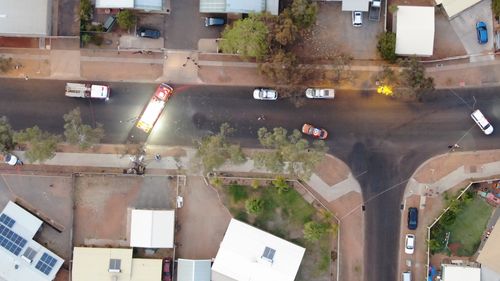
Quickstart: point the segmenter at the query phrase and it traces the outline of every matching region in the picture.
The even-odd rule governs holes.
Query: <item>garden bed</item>
[[[219,192],[221,200],[231,213],[234,218],[250,224],[279,237],[306,248],[305,254],[297,276],[296,280],[332,280],[331,275],[333,271],[332,260],[336,260],[336,253],[333,246],[335,242],[336,226],[333,222],[333,217],[327,210],[315,208],[305,200],[299,192],[292,187],[293,183],[282,180],[277,184],[270,180],[232,179],[224,178],[215,185]],[[325,226],[328,225],[330,231],[314,242],[304,239],[304,229],[305,225],[312,222]]]

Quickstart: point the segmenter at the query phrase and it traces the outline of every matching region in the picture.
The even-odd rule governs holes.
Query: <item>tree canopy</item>
[[[0,119],[0,152],[4,153],[13,150],[15,145],[13,139],[13,135],[14,133],[8,121],[7,117],[3,116]]]
[[[249,17],[237,21],[231,26],[227,26],[222,35],[223,40],[220,41],[220,46],[223,52],[239,54],[245,57],[254,57],[260,59],[267,55],[269,47],[267,43],[268,29],[266,25],[260,20],[259,16],[255,14],[251,14]]]
[[[97,123],[96,127],[92,129],[92,126],[82,123],[81,113],[79,108],[76,108],[71,111],[63,116],[65,122],[64,127],[64,135],[68,143],[78,145],[82,149],[86,149],[90,147],[95,144],[100,142],[104,136],[104,130],[101,124]]]
[[[37,126],[14,133],[14,141],[17,143],[24,143],[28,145],[25,155],[27,159],[31,162],[37,162],[35,161],[43,162],[54,157],[58,142],[60,138],[56,135],[51,134],[45,131],[43,131]]]
[[[128,10],[123,10],[118,13],[117,18],[118,25],[121,27],[119,28],[128,29],[132,27],[133,27],[136,22],[136,18],[133,12],[132,11],[127,9]]]
[[[275,173],[281,173],[285,171],[290,174],[303,178],[309,178],[317,164],[323,160],[327,149],[323,141],[314,141],[311,146],[307,140],[302,138],[300,131],[294,130],[289,136],[286,129],[279,127],[269,131],[265,128],[260,128],[258,132],[259,143],[264,147],[270,149],[269,151],[256,152],[253,158],[257,167],[263,167]]]
[[[396,46],[396,34],[392,32],[387,32],[379,34],[378,39],[377,49],[380,55],[383,59],[388,61],[392,63],[396,62],[397,56],[395,52]]]
[[[197,146],[197,158],[201,160],[201,163],[206,172],[211,171],[221,166],[228,161],[234,164],[238,164],[243,163],[246,159],[239,145],[229,143],[226,137],[234,131],[227,122],[222,124],[218,133],[213,135],[203,137]]]

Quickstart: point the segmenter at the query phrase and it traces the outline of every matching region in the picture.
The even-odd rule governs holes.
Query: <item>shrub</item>
[[[232,184],[228,186],[229,190],[229,193],[232,199],[235,203],[239,202],[248,198],[247,187],[240,185],[236,184]]]
[[[251,214],[258,214],[262,212],[264,208],[264,205],[262,200],[258,198],[254,198],[247,200],[245,203],[245,207],[248,213]]]
[[[378,38],[377,51],[378,49],[379,53],[383,59],[393,63],[397,60],[397,56],[395,52],[396,42],[396,34],[392,32],[386,32],[379,35]]]

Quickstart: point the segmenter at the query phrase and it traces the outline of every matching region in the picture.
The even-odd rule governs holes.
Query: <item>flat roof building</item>
[[[480,281],[480,268],[474,267],[463,266],[448,264],[442,264],[442,280],[445,281]]]
[[[42,221],[10,200],[0,215],[0,280],[15,281],[48,281],[53,280],[62,265],[64,260],[32,239],[42,225]]]
[[[163,5],[162,0],[96,0],[96,8],[101,8],[101,9],[105,8],[122,9],[136,9],[148,11],[160,11],[163,9]]]
[[[279,0],[216,0],[200,0],[200,13],[237,13],[241,14],[258,13],[267,11],[273,15],[278,15],[279,11]]]
[[[73,252],[72,275],[71,281],[107,280],[132,281],[156,281],[160,280],[162,272],[162,259],[143,259],[133,258],[133,249],[105,248],[97,248],[75,247]]]
[[[396,54],[406,56],[432,56],[434,44],[435,24],[435,14],[434,7],[414,6],[398,6],[396,14]]]
[[[28,37],[51,36],[51,8],[52,1],[46,0],[2,0],[0,6],[0,36],[21,36]]]
[[[174,248],[174,238],[175,212],[172,210],[132,210],[130,237],[130,247],[153,248]]]

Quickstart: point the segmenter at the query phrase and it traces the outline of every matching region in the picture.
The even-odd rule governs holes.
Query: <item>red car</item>
[[[325,129],[319,128],[314,127],[313,125],[307,123],[303,125],[302,129],[302,133],[309,135],[315,138],[323,140],[327,138],[328,134],[328,133]]]
[[[171,266],[172,265],[171,261],[172,261],[170,257],[166,258],[163,258],[162,275],[162,281],[172,281]]]

